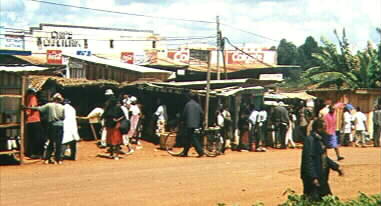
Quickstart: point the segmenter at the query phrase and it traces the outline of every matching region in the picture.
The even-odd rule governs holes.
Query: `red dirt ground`
[[[285,201],[287,197],[282,195],[288,187],[300,194],[302,190],[301,183],[299,177],[299,172],[301,149],[277,150],[270,150],[265,153],[236,152],[228,151],[225,155],[214,158],[178,157],[173,157],[149,143],[144,142],[144,148],[117,161],[110,159],[95,157],[101,150],[97,148],[94,141],[83,141],[78,144],[79,152],[77,161],[65,161],[63,165],[44,165],[41,161],[27,160],[25,165],[19,166],[0,166],[0,205],[63,205],[67,206],[90,205],[112,205],[145,206],[159,205],[172,206],[179,205],[216,206],[218,202],[230,205],[248,206],[260,201],[267,205],[276,205]],[[345,200],[356,198],[359,191],[369,194],[380,193],[380,149],[371,147],[367,148],[357,148],[347,147],[340,150],[345,159],[341,163],[345,171],[345,177],[339,177],[336,172],[331,173],[330,182],[334,194]],[[330,150],[329,155],[334,157],[334,151]]]

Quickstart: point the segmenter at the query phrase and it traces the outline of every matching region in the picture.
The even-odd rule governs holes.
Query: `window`
[[[156,46],[156,41],[152,41],[152,48],[154,48],[155,50]]]
[[[38,37],[37,40],[37,46],[40,46],[38,47],[42,46],[42,42],[41,37]]]
[[[114,48],[114,43],[113,45],[114,40],[110,40],[110,48]]]

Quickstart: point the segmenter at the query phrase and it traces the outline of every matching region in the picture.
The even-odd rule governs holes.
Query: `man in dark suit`
[[[275,147],[277,147],[279,143],[281,145],[280,148],[284,149],[286,148],[285,139],[286,134],[289,124],[289,114],[286,108],[284,106],[286,105],[282,102],[279,102],[277,106],[273,109],[272,119],[274,123],[275,131]]]
[[[192,145],[194,146],[198,154],[198,157],[202,157],[204,154],[200,141],[199,137],[200,136],[195,133],[196,129],[200,129],[202,125],[203,111],[199,103],[195,101],[195,96],[191,94],[186,94],[188,101],[185,106],[183,112],[182,118],[185,126],[186,134],[184,142],[184,149],[180,156],[182,156],[186,157],[188,154],[188,152]]]
[[[326,126],[323,120],[318,119],[313,122],[311,135],[305,138],[304,143],[302,154],[301,171],[301,178],[303,182],[303,186],[304,188],[303,192],[306,198],[315,201],[319,201],[324,196],[332,194],[328,181],[330,168],[338,172],[341,177],[343,172],[339,165],[327,156],[325,141],[324,142],[323,137],[327,136],[326,131]]]

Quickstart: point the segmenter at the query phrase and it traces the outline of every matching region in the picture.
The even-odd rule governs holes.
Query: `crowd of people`
[[[315,107],[303,101],[298,104],[291,106],[280,101],[275,105],[270,106],[262,105],[248,105],[243,103],[240,108],[237,130],[233,132],[233,122],[231,113],[225,105],[220,104],[215,113],[214,126],[218,127],[223,140],[222,154],[229,148],[240,151],[266,152],[268,148],[283,149],[297,147],[295,142],[303,144],[300,172],[303,185],[303,193],[306,198],[314,200],[321,200],[323,196],[332,194],[328,181],[330,169],[338,172],[341,177],[345,173],[338,163],[327,156],[327,149],[333,148],[338,162],[344,159],[339,150],[339,146],[365,147],[369,137],[367,121],[367,117],[362,111],[360,107],[349,104],[338,103],[334,105],[327,101],[323,108]],[[105,91],[106,100],[103,104],[97,105],[86,117],[78,117],[74,108],[70,105],[70,101],[57,92],[52,97],[52,101],[39,107],[36,95],[36,90],[28,88],[25,107],[27,131],[27,156],[34,159],[42,159],[45,164],[62,164],[64,159],[76,160],[76,142],[80,140],[77,124],[77,118],[88,120],[93,137],[99,139],[98,147],[106,149],[109,157],[116,160],[120,158],[119,154],[129,154],[135,152],[131,144],[136,144],[136,149],[142,149],[141,139],[142,133],[142,106],[136,97],[125,94],[117,98],[111,89]],[[176,124],[182,123],[184,135],[183,150],[178,156],[187,157],[189,150],[193,146],[200,157],[204,157],[204,151],[197,131],[205,126],[203,110],[196,96],[186,93],[187,102]],[[154,126],[154,133],[157,139],[168,130],[169,125],[167,107],[158,99],[156,103],[157,107],[153,114]],[[381,128],[381,104],[375,106],[373,113],[373,143],[375,147],[380,147]],[[46,121],[42,124],[41,115]],[[45,126],[46,135],[42,134]]]
[[[220,128],[220,133],[223,138],[222,154],[228,148],[240,151],[265,152],[270,148],[283,149],[296,147],[298,143],[302,144],[305,138],[311,135],[313,122],[319,119],[325,122],[327,136],[324,140],[327,148],[333,148],[339,161],[345,158],[340,154],[339,145],[346,146],[350,145],[364,147],[368,137],[367,132],[368,128],[366,116],[359,107],[354,107],[350,104],[340,104],[332,105],[328,103],[319,110],[303,101],[293,105],[287,105],[280,101],[273,105],[250,105],[243,103],[240,108],[238,126],[235,130],[231,113],[226,105],[220,104],[215,113],[215,119],[211,121],[216,126]],[[35,89],[29,89],[27,95],[27,104],[25,108],[27,116],[28,145],[27,156],[34,158],[41,158],[47,163],[53,163],[62,164],[63,158],[76,159],[76,143],[79,139],[77,124],[77,119],[87,119],[94,139],[99,139],[98,146],[102,148],[106,148],[111,158],[118,160],[121,154],[129,154],[143,147],[141,143],[142,129],[142,106],[136,97],[127,94],[117,97],[110,88],[105,91],[106,102],[98,105],[85,117],[78,117],[74,108],[70,105],[70,101],[58,93],[52,96],[53,101],[38,107]],[[185,105],[180,118],[185,130],[185,144],[182,156],[187,156],[190,146],[194,146],[201,158],[203,154],[200,141],[193,134],[196,129],[203,127],[203,112],[199,102],[191,95],[187,95],[188,101]],[[161,100],[157,98],[156,109],[153,114],[154,124],[154,133],[157,139],[168,130],[168,118],[167,107]],[[373,114],[374,146],[380,146],[379,142],[381,126],[381,106],[377,105]],[[45,116],[47,132],[46,139],[42,136],[42,127],[40,113]],[[54,160],[50,157],[54,153]],[[65,157],[64,153],[71,154]]]
[[[78,132],[76,110],[70,105],[70,101],[66,99],[59,93],[54,94],[51,99],[54,100],[39,107],[36,95],[36,90],[32,89],[28,89],[27,94],[27,103],[24,108],[26,111],[26,123],[28,135],[28,152],[27,156],[28,156],[34,159],[43,159],[45,164],[53,163],[56,164],[62,164],[65,156],[66,151],[70,151],[69,155],[66,155],[67,159],[76,160],[76,143],[80,138]],[[45,116],[46,122],[42,123],[40,113]],[[43,127],[45,127],[46,135],[43,134]],[[51,157],[54,153],[54,158]]]

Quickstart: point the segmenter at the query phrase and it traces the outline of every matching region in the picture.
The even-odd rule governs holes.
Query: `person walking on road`
[[[200,141],[199,137],[196,133],[196,130],[201,128],[202,127],[202,123],[203,111],[199,103],[195,101],[195,96],[191,94],[188,94],[187,97],[188,101],[185,106],[184,108],[182,117],[183,119],[186,132],[185,133],[186,136],[184,142],[184,148],[180,155],[184,157],[188,156],[189,149],[193,146],[194,146],[198,154],[198,157],[202,157],[204,154]]]
[[[374,147],[380,147],[381,128],[381,105],[377,105],[373,114],[373,133]]]
[[[367,118],[364,113],[362,113],[360,108],[358,105],[356,108],[356,112],[354,115],[355,133],[355,146],[358,147],[360,146],[359,142],[360,144],[361,142],[361,147],[365,147],[365,133],[367,130],[367,123],[366,125]]]
[[[286,149],[286,143],[285,138],[288,127],[289,121],[289,114],[288,110],[284,107],[286,105],[282,102],[279,102],[277,106],[275,107],[273,111],[272,118],[274,123],[275,131],[275,147],[278,147],[278,144],[280,144],[280,148],[282,149]]]
[[[335,109],[331,105],[328,107],[329,111],[324,117],[323,116],[326,125],[327,141],[327,146],[328,148],[332,148],[334,149],[336,153],[337,159],[339,161],[344,159],[344,157],[340,156],[339,146],[338,144],[336,132],[336,125],[337,121],[336,118]]]
[[[302,152],[301,171],[301,177],[303,185],[303,193],[306,198],[315,201],[319,201],[324,196],[332,194],[329,184],[329,175],[330,169],[336,170],[341,177],[344,173],[339,164],[330,159],[327,155],[326,145],[324,140],[323,140],[326,135],[326,126],[325,121],[318,119],[313,122],[312,129],[312,135],[305,137],[304,144]]]
[[[125,118],[124,114],[120,107],[117,103],[118,102],[116,98],[111,98],[109,102],[106,106],[105,110],[103,114],[103,117],[105,121],[105,125],[107,132],[107,136],[106,141],[108,145],[110,145],[111,158],[116,159],[114,160],[119,160],[120,146],[123,143],[122,136],[120,129],[120,123],[123,118]]]

